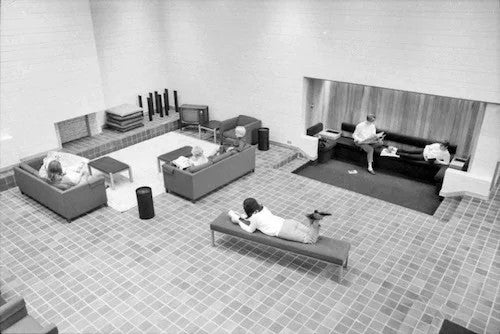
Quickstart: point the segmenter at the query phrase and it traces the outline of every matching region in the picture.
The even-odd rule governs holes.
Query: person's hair
[[[448,141],[444,141],[440,143],[441,145],[447,149],[449,148],[450,144]]]
[[[49,164],[47,168],[47,177],[50,182],[56,182],[56,176],[61,176],[63,172],[62,171],[62,167],[59,161],[57,160],[52,160]]]
[[[262,208],[262,206],[253,198],[246,198],[243,203],[243,207],[246,214],[249,219],[251,217],[253,213],[260,211]]]
[[[199,156],[203,155],[203,150],[202,148],[198,146],[194,146],[191,151],[191,154],[196,157]]]
[[[376,117],[374,114],[369,114],[366,116],[366,120],[370,122],[371,122],[375,121]]]
[[[245,136],[246,132],[246,131],[245,127],[241,126],[237,126],[235,129],[235,135],[237,138],[241,138]]]

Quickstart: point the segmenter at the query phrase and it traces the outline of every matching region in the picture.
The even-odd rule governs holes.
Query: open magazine
[[[397,155],[397,148],[393,146],[388,146],[390,147],[385,148],[381,151],[380,156],[387,156],[399,158],[401,156]]]
[[[181,169],[185,169],[191,166],[190,159],[184,156],[181,156],[171,162],[177,167]]]

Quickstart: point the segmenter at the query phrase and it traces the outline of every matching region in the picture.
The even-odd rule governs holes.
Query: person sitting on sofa
[[[238,213],[231,210],[228,213],[233,223],[238,224],[245,232],[253,233],[256,229],[267,235],[271,236],[275,236],[283,239],[305,243],[313,244],[318,240],[320,227],[319,222],[324,216],[330,215],[329,213],[315,212],[306,216],[310,219],[309,227],[293,219],[286,219],[272,214],[268,208],[261,205],[253,198],[248,198],[243,201],[243,206],[246,216],[240,216]]]
[[[371,114],[366,116],[366,121],[359,123],[355,128],[355,130],[352,136],[356,145],[362,149],[367,153],[368,167],[368,173],[375,174],[373,167],[373,153],[375,147],[383,145],[383,139],[385,135],[383,132],[379,133],[376,133],[375,119],[376,119],[375,115]]]
[[[448,150],[449,144],[448,140],[443,142],[430,144],[425,146],[425,148],[421,148],[409,150],[399,149],[397,150],[397,154],[403,159],[422,161],[426,161],[432,163],[436,163],[444,165],[449,165],[451,157]]]
[[[192,156],[189,159],[191,166],[198,166],[208,162],[208,158],[204,155],[204,152],[202,148],[198,146],[194,146],[191,151]]]
[[[61,164],[58,160],[53,160],[48,164],[47,171],[47,182],[52,185],[62,190],[66,190],[80,183],[84,178],[88,176],[87,172],[83,170],[83,163],[80,168],[75,171],[67,172],[69,173],[63,172]]]

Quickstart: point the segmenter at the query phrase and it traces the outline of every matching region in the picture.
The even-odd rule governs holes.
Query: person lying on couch
[[[309,219],[309,227],[293,219],[286,219],[272,214],[268,208],[261,205],[253,198],[248,198],[243,201],[243,206],[246,216],[241,216],[237,213],[231,210],[228,213],[233,223],[238,224],[245,232],[253,233],[256,229],[267,235],[271,236],[275,236],[283,239],[305,243],[312,244],[318,240],[320,227],[319,222],[323,217],[331,214],[315,211],[307,216]]]
[[[385,135],[384,132],[376,133],[375,119],[376,119],[375,115],[371,114],[366,116],[366,121],[360,123],[356,126],[352,136],[356,145],[362,149],[367,153],[368,167],[368,173],[375,174],[373,167],[373,155],[375,147],[383,145],[383,139]]]
[[[62,168],[61,163],[57,160],[53,160],[48,164],[47,171],[47,182],[52,185],[62,190],[66,190],[78,184],[83,180],[84,180],[88,177],[88,173],[83,168],[83,163],[80,168],[73,171],[64,172]]]
[[[444,142],[427,145],[423,148],[414,149],[410,150],[398,149],[397,154],[400,158],[404,159],[422,161],[426,161],[431,163],[435,163],[445,165],[449,165],[451,157],[448,150],[449,142],[445,141]]]

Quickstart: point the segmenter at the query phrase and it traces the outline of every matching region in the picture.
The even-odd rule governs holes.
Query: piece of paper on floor
[[[348,173],[351,174],[357,174],[358,173],[357,170],[353,169],[354,170],[348,170]]]

